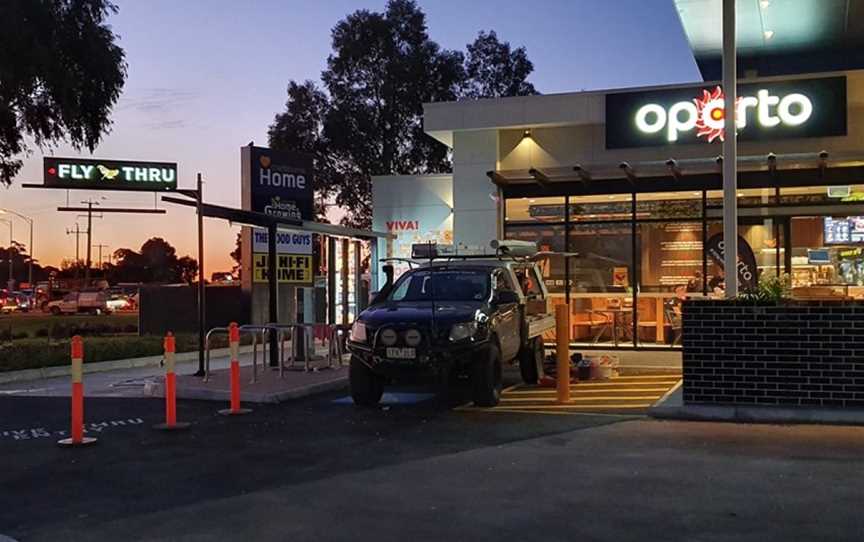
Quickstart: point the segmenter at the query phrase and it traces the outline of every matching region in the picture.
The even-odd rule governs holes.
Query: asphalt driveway
[[[250,539],[261,540],[737,540],[864,540],[864,428],[711,424],[654,421],[636,417],[454,412],[434,399],[413,403],[424,396],[395,395],[391,405],[375,410],[357,409],[340,399],[345,394],[332,394],[279,405],[259,406],[250,416],[228,419],[214,415],[219,404],[182,401],[178,417],[196,423],[189,433],[165,434],[149,429],[161,416],[161,400],[91,399],[86,404],[89,433],[101,439],[95,447],[76,450],[59,449],[54,443],[67,424],[68,400],[55,398],[0,398],[0,488],[0,533],[24,540]]]

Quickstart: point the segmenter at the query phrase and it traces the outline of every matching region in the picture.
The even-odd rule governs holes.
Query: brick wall
[[[774,305],[759,305],[738,301],[710,300],[688,300],[683,305],[683,387],[684,403],[691,404],[757,405],[864,408],[864,301],[797,301]]]

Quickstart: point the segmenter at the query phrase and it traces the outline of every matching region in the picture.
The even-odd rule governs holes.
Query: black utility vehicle
[[[500,256],[473,257],[452,255],[435,258],[406,272],[393,283],[393,266],[385,266],[387,282],[366,310],[359,315],[351,330],[347,346],[351,354],[350,377],[352,397],[357,405],[374,405],[380,401],[385,384],[405,379],[425,378],[437,382],[447,382],[454,374],[464,374],[470,378],[474,403],[480,406],[495,406],[499,401],[502,385],[502,366],[518,361],[523,379],[529,383],[536,383],[540,375],[544,354],[542,334],[554,327],[554,317],[548,314],[546,307],[547,292],[536,264],[531,259],[516,257],[512,253],[537,251],[507,249],[513,242],[493,242]]]

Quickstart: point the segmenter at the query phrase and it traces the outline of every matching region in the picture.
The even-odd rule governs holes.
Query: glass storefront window
[[[756,262],[757,272],[756,282],[764,274],[776,276],[784,272],[785,250],[785,228],[782,221],[775,219],[768,218],[755,220],[740,220],[738,227],[738,235],[745,241],[752,251]],[[709,255],[705,253],[708,275],[708,295],[722,296],[724,292],[724,283],[725,273],[720,262],[713,261]],[[712,236],[723,234],[722,221],[709,221],[708,226],[708,232],[707,236],[710,246]],[[739,288],[743,289],[743,285],[739,284]]]
[[[570,196],[570,221],[575,222],[610,221],[625,219],[630,220],[632,216],[632,194],[615,194],[611,195],[589,196]]]
[[[700,218],[702,213],[702,191],[690,191],[688,192],[675,192],[645,193],[637,195],[637,220],[656,219],[671,219]]]
[[[637,341],[639,345],[666,346],[680,346],[681,334],[681,301],[692,295],[701,295],[703,290],[703,258],[702,221],[684,222],[669,222],[643,223],[638,226],[638,251],[640,274],[639,292],[638,296]]]
[[[844,216],[820,217],[793,217],[790,221],[791,256],[790,260],[793,295],[804,298],[817,296],[822,297],[841,297],[864,298],[864,216]]]
[[[570,231],[569,251],[580,255],[569,262],[569,276],[571,307],[571,340],[578,343],[614,345],[632,345],[633,298],[632,231],[630,222],[602,224],[582,224],[572,225]]]
[[[536,198],[511,198],[506,200],[506,218],[507,222],[531,222],[544,223],[565,222],[565,197],[538,197]]]
[[[828,205],[860,202],[864,202],[864,185],[860,184],[856,185],[835,186],[831,187],[822,186],[781,188],[780,195],[781,204],[794,205],[821,204],[828,204]]]
[[[528,241],[536,243],[540,251],[553,252],[565,252],[565,229],[563,225],[515,225],[506,227],[505,236],[508,239]],[[540,262],[542,278],[550,294],[563,296],[565,291],[565,269],[563,260],[559,258],[554,258]]]
[[[776,203],[776,192],[774,188],[758,188],[756,189],[739,189],[737,195],[737,199],[739,207],[754,207],[762,205],[771,205]],[[711,190],[707,192],[707,204],[708,207],[722,207],[723,203],[723,190]]]

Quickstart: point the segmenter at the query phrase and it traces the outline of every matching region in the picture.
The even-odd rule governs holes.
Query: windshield
[[[482,271],[420,271],[403,275],[390,295],[388,299],[393,301],[481,301],[487,298],[489,294],[489,275]]]

